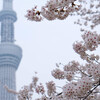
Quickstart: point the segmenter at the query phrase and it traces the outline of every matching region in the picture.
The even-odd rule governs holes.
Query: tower
[[[1,12],[0,13],[1,30],[1,35],[0,52],[0,100],[16,100],[16,96],[13,94],[7,92],[6,89],[2,86],[6,85],[11,89],[16,90],[16,71],[18,67],[22,57],[22,49],[14,43],[14,23],[17,19],[16,13],[14,12],[13,7],[13,0],[3,0],[3,8]]]

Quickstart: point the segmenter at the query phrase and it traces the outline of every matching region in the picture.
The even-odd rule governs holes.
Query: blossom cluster
[[[74,12],[76,12],[80,10],[81,6],[80,5],[76,5],[75,2],[76,1],[78,0],[51,0],[47,2],[45,6],[42,6],[40,12],[38,9],[37,11],[37,6],[36,6],[30,10],[27,11],[27,15],[26,16],[28,20],[35,21],[40,21],[44,18],[48,19],[46,20],[51,20],[58,19],[63,20],[68,17],[68,15]]]
[[[53,93],[57,92],[56,91],[56,87],[54,82],[52,81],[51,81],[47,83],[46,84],[48,91],[47,92],[50,97]]]
[[[33,21],[33,20],[37,21],[41,21],[42,19],[41,15],[40,17],[40,13],[37,9],[37,7],[36,5],[33,9],[32,7],[32,10],[28,10],[27,13],[26,18],[27,16],[28,20]]]
[[[55,68],[57,69],[54,69],[51,73],[54,78],[59,79],[64,79],[64,71],[59,70],[61,69]]]
[[[66,84],[63,88],[63,94],[64,98],[69,99],[76,99],[77,98],[78,100],[78,97],[81,97],[85,95],[87,91],[89,91],[92,87],[92,83],[89,77],[83,77],[83,78],[79,80],[79,81],[74,83],[70,83]]]
[[[54,69],[51,73],[54,78],[57,79],[61,80],[62,79],[68,79],[66,80],[71,81],[74,77],[75,72],[79,70],[78,69],[79,63],[73,60],[73,61],[70,62],[62,68],[64,69],[62,70],[58,68]]]
[[[75,21],[75,23],[80,25],[83,26],[81,25],[86,26],[85,28],[87,28],[88,25],[91,29],[94,29],[94,27],[100,24],[100,0],[87,0],[89,1],[85,0],[79,0],[79,2],[80,2],[82,7],[81,8],[79,12],[77,12],[77,15],[80,17],[82,17],[78,19],[76,23]]]
[[[100,42],[100,35],[99,35],[95,32],[86,31],[85,34],[82,35],[82,37],[85,43],[86,48],[91,51],[95,50],[98,46],[98,45]]]
[[[92,54],[92,55],[89,56],[86,52],[87,51],[92,51],[96,50],[96,49],[100,43],[100,35],[98,34],[94,31],[95,32],[86,31],[85,32],[82,36],[83,41],[79,42],[75,42],[73,45],[73,50],[74,48],[75,52],[79,54],[81,58],[89,62],[91,61],[89,60],[96,60],[94,59],[99,60],[99,56],[97,54],[96,56]]]
[[[94,64],[96,63],[92,64],[89,64],[89,67],[87,69],[88,74],[92,76],[94,80],[99,80],[100,76],[100,65],[98,64]]]

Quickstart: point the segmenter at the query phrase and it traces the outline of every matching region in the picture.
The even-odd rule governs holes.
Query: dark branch
[[[100,80],[99,78],[99,83],[91,90],[89,92],[83,99],[84,100],[86,100],[91,93],[100,85]]]

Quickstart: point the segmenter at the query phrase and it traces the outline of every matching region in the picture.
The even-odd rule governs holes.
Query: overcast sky
[[[74,20],[74,17],[67,17],[69,18],[63,21],[56,20],[54,21],[49,21],[45,20],[41,22],[33,22],[29,21],[24,17],[26,13],[27,10],[32,8],[35,5],[39,5],[39,9],[41,6],[41,5],[45,5],[46,1],[47,0],[41,0],[43,1],[37,0],[14,0],[14,9],[17,13],[18,19],[16,23],[15,24],[15,34],[16,44],[18,44],[23,50],[23,57],[18,70],[17,71],[17,89],[19,90],[22,85],[27,84],[32,81],[32,76],[33,76],[35,71],[37,71],[41,81],[44,83],[50,80],[52,80],[51,73],[51,69],[52,71],[55,67],[55,63],[57,63],[61,62],[65,64],[66,64],[70,61],[77,58],[78,59],[79,57],[74,51],[72,48],[72,45],[75,41],[80,39],[81,37],[81,35],[79,27],[73,24]]]
[[[52,71],[55,67],[55,64],[60,62],[64,64],[66,64],[70,61],[76,59],[78,60],[79,58],[80,57],[76,54],[75,53],[72,47],[72,45],[75,41],[80,39],[81,38],[81,34],[79,30],[79,26],[73,24],[73,23],[75,19],[74,17],[68,17],[66,20],[62,21],[57,20],[53,21],[49,21],[45,20],[41,22],[33,22],[29,21],[24,17],[26,13],[27,10],[35,6],[33,5],[38,5],[39,7],[39,8],[46,3],[47,0],[41,0],[43,1],[37,0],[14,0],[13,5],[14,5],[13,7],[17,14],[18,19],[16,23],[15,24],[15,36],[16,44],[17,44],[22,48],[23,52],[23,57],[19,67],[17,71],[16,76],[17,90],[19,90],[22,86],[30,83],[34,74],[35,70],[36,71],[38,72],[38,76],[41,78],[39,80],[44,83],[50,80],[55,79],[51,77],[51,69]],[[2,10],[2,0],[0,0],[0,7]]]
[[[70,61],[75,59],[76,61],[80,60],[79,55],[76,54],[73,49],[72,46],[73,43],[78,40],[80,41],[81,37],[81,33],[79,27],[79,26],[73,24],[75,19],[74,17],[68,17],[66,20],[62,21],[57,20],[53,21],[49,21],[45,20],[41,22],[33,22],[29,21],[24,17],[26,13],[27,10],[32,8],[35,5],[39,5],[40,8],[42,4],[44,6],[47,0],[14,0],[14,5],[13,7],[14,9],[17,13],[18,20],[17,21],[15,24],[15,34],[16,44],[17,44],[22,48],[23,52],[23,57],[19,67],[17,71],[16,76],[17,90],[19,90],[22,86],[30,83],[34,74],[35,71],[39,72],[38,73],[37,77],[38,76],[40,77],[40,81],[44,83],[48,81],[53,79],[50,74],[51,74],[51,69],[52,71],[55,67],[55,64],[60,62],[64,64],[66,64]],[[0,8],[2,8],[2,0],[0,0]]]

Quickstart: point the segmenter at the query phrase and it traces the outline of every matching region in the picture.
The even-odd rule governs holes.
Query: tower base
[[[4,85],[6,85],[11,89],[16,90],[16,76],[15,78],[16,71],[19,65],[20,61],[22,57],[22,51],[20,47],[14,44],[10,43],[4,43],[0,44],[0,100],[16,100],[16,96],[14,94],[10,93],[8,93],[8,92],[4,87]]]

